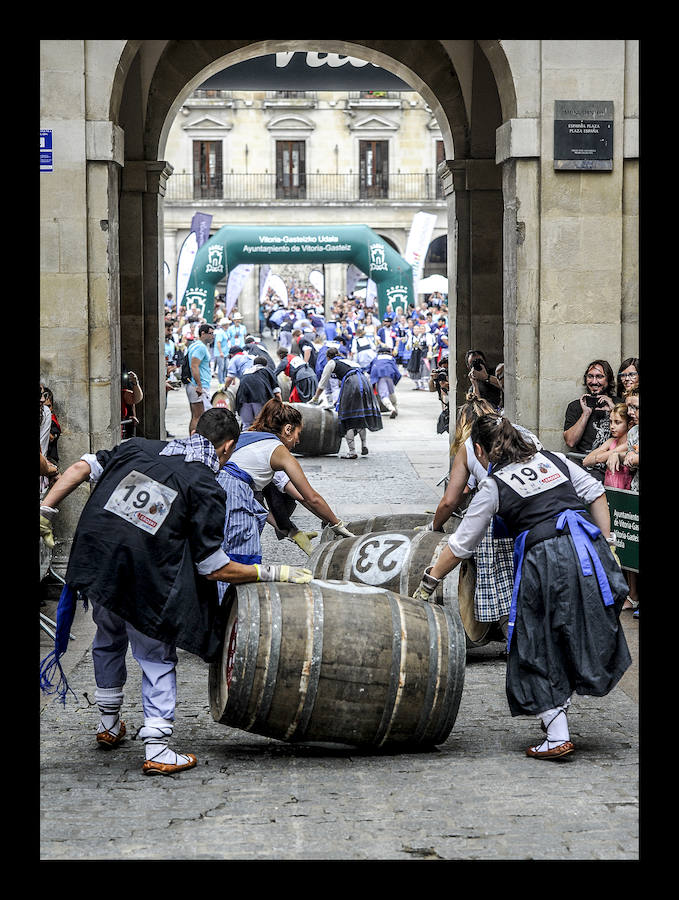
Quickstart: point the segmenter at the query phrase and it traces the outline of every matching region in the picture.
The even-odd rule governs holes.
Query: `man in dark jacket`
[[[243,429],[248,429],[259,413],[264,404],[276,394],[281,395],[281,389],[272,372],[267,365],[267,360],[262,356],[256,356],[251,368],[244,371],[235,397],[235,409],[241,419]]]
[[[126,674],[125,659],[128,643],[143,672],[142,687],[144,725],[139,734],[145,745],[144,774],[171,774],[196,766],[196,755],[178,753],[168,747],[175,716],[177,646],[210,662],[218,657],[221,641],[217,580],[236,584],[258,581],[310,581],[312,572],[284,566],[254,566],[233,562],[222,548],[226,496],[214,477],[230,457],[241,430],[231,411],[218,407],[204,412],[191,438],[166,442],[133,437],[112,449],[84,455],[65,472],[41,502],[41,516],[53,521],[61,501],[87,479],[96,485],[83,510],[74,537],[65,580],[74,602],[78,592],[92,604],[92,613],[97,629],[91,650],[97,687],[95,697],[102,716],[96,740],[104,748],[116,747],[126,734],[120,715]]]

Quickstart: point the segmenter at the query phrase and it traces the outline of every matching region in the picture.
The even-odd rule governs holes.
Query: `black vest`
[[[551,477],[547,468],[543,473],[534,461],[536,457],[518,465],[518,469],[506,482],[497,474],[512,464],[507,463],[499,466],[490,472],[498,487],[499,497],[499,507],[498,514],[503,520],[511,537],[514,538],[522,532],[533,528],[541,523],[545,523],[543,538],[555,534],[553,520],[565,509],[586,510],[586,505],[578,496],[570,479],[566,463],[550,452],[543,449],[535,456],[542,455],[567,478],[567,482],[562,482],[551,488],[543,490],[533,496],[522,496],[513,486],[520,487]]]
[[[341,381],[350,371],[361,371],[358,367],[350,365],[336,356],[334,360],[335,364],[334,375]]]

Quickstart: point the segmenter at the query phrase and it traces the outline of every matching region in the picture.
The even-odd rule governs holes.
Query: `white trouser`
[[[377,382],[377,389],[379,397],[390,412],[394,411],[397,403],[393,381],[390,377],[380,377]]]
[[[97,628],[92,647],[92,655],[97,688],[115,688],[124,686],[127,675],[125,659],[129,642],[133,656],[142,669],[142,701],[145,719],[160,719],[173,721],[175,717],[176,693],[176,674],[177,654],[174,646],[149,637],[141,633],[114,613],[96,603],[92,603],[92,615]]]
[[[345,433],[345,437],[350,453],[355,453],[355,438],[356,430],[350,429]],[[358,429],[358,434],[360,438],[362,446],[365,446],[366,438],[366,428]]]

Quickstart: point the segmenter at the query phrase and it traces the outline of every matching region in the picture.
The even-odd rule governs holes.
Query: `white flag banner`
[[[225,314],[228,316],[237,302],[245,282],[253,269],[253,264],[239,264],[234,269],[229,272],[226,291],[225,306]]]
[[[413,293],[418,294],[417,288],[418,282],[422,276],[424,263],[436,220],[435,215],[420,211],[414,215],[409,234],[406,249],[403,255],[404,259],[411,265],[413,272]]]
[[[260,307],[266,298],[271,274],[271,265],[264,265],[260,267],[260,276],[259,299]]]
[[[177,307],[177,313],[182,302],[193,266],[194,261],[198,248],[198,240],[195,232],[191,231],[185,240],[180,250],[177,263],[176,299]]]
[[[370,278],[367,283],[366,291],[365,304],[367,308],[373,308],[375,304],[377,297],[377,290],[376,283]]]
[[[322,272],[318,270],[312,270],[309,274],[308,279],[311,284],[318,292],[322,296],[324,296],[324,278]]]
[[[268,281],[269,281],[268,287],[270,287],[278,297],[283,306],[288,306],[288,291],[284,281],[278,274],[270,274]]]

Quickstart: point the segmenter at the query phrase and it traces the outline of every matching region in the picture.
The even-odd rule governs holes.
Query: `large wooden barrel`
[[[317,456],[339,453],[342,437],[339,432],[339,419],[335,410],[305,403],[291,403],[290,405],[301,412],[303,419],[303,425],[300,442],[294,449],[295,454],[307,456]]]
[[[379,515],[357,520],[352,520],[346,523],[346,528],[355,535],[362,535],[374,532],[414,530],[416,526],[425,525],[432,520],[432,513],[400,513],[388,515]],[[461,519],[454,515],[444,524],[444,534],[453,533]],[[323,529],[320,540],[321,544],[336,538],[329,529]]]
[[[210,666],[209,685],[210,710],[215,721],[235,728],[289,742],[336,743],[377,748],[422,747],[444,743],[454,726],[463,687],[466,650],[464,631],[456,611],[400,596],[382,588],[343,582],[316,580],[306,585],[275,582],[239,585],[231,602],[221,661]]]

